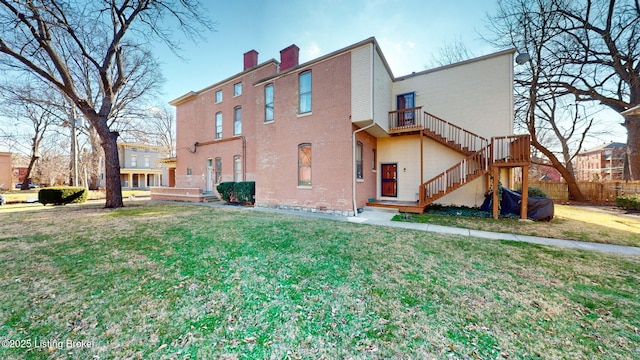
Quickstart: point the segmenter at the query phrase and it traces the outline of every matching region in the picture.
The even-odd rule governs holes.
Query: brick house
[[[431,202],[479,206],[490,184],[490,175],[508,185],[512,167],[528,165],[528,137],[513,136],[513,49],[434,69],[399,77],[394,77],[375,38],[370,38],[302,64],[298,62],[299,47],[293,45],[280,51],[280,59],[258,63],[258,53],[254,50],[244,53],[244,71],[196,92],[190,92],[170,102],[176,107],[177,157],[174,189],[152,189],[152,198],[195,201],[205,201],[207,194],[215,194],[215,184],[224,181],[256,181],[255,206],[292,208],[307,211],[349,215],[367,204],[396,207],[403,211],[421,212]]]
[[[585,151],[579,154],[576,158],[576,167],[575,171],[577,180],[582,181],[621,180],[624,180],[624,169],[626,154],[626,143],[611,142]]]

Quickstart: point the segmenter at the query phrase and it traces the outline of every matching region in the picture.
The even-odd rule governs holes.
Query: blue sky
[[[479,32],[485,32],[486,13],[493,12],[497,2],[489,0],[418,0],[414,1],[378,0],[334,0],[294,1],[253,0],[249,1],[229,1],[203,2],[211,19],[217,23],[215,32],[203,35],[206,39],[195,44],[186,39],[179,54],[186,59],[179,58],[166,48],[156,48],[156,54],[162,63],[162,69],[167,81],[162,101],[167,102],[193,90],[199,90],[223,79],[242,71],[244,53],[252,49],[259,52],[259,63],[275,57],[279,61],[279,51],[292,44],[296,44],[300,49],[300,63],[307,61],[373,36],[376,37],[395,76],[399,76],[426,69],[433,56],[446,44],[462,40],[478,56],[497,51],[480,40]]]

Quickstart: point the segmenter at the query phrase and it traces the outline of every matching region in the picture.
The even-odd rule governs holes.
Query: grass
[[[443,215],[435,213],[427,213],[418,215],[410,214],[397,215],[393,220],[415,222],[457,227],[478,230],[563,239],[577,240],[589,242],[623,245],[640,247],[640,216],[636,217],[625,216],[585,209],[581,207],[555,204],[555,218],[549,222],[527,222],[512,218],[502,218],[497,220],[490,218],[480,218],[471,216],[466,212],[461,216]]]
[[[640,258],[500,241],[495,241],[251,211],[200,206],[134,202],[123,209],[109,210],[97,205],[73,205],[37,212],[21,212],[0,214],[0,289],[0,340],[32,340],[30,348],[0,347],[0,359],[112,358],[273,359],[350,358],[358,359],[421,358],[497,359],[584,358],[630,359],[640,357]],[[54,341],[89,341],[90,348],[67,348]]]
[[[35,198],[36,200],[38,197],[38,193],[40,189],[32,189],[28,190],[12,190],[5,192],[0,193],[5,197],[8,204],[25,203],[29,201],[29,199]],[[142,190],[122,190],[123,197],[136,196],[149,196],[150,192]],[[90,200],[98,200],[105,199],[105,193],[102,191],[98,191],[90,190],[87,199]]]

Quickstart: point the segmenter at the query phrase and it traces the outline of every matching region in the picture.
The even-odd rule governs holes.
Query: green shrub
[[[528,196],[531,197],[537,197],[548,198],[547,194],[540,189],[536,187],[529,187],[528,190]],[[519,189],[517,192],[521,194],[522,193],[522,189]]]
[[[235,183],[233,182],[223,182],[218,185],[217,186],[216,188],[222,199],[228,203],[231,202],[231,199],[234,193],[234,187]]]
[[[86,188],[76,187],[61,187],[57,188],[47,188],[41,189],[38,193],[38,201],[44,205],[49,204],[61,205],[71,203],[83,203],[87,201],[88,192]]]
[[[244,182],[238,182],[234,184],[233,191],[235,195],[238,202],[244,204],[253,204],[255,200],[254,201],[255,191],[255,181],[246,181]]]
[[[636,194],[637,195],[625,195],[616,197],[615,202],[616,206],[626,210],[640,210],[640,196]]]

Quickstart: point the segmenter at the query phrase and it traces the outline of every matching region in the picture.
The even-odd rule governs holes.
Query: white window
[[[236,155],[235,157],[234,155],[234,180],[235,182],[239,182],[243,181],[242,170],[242,158],[240,155]]]
[[[242,132],[242,108],[237,106],[234,110],[234,135],[240,135]]]
[[[311,71],[307,71],[299,74],[299,114],[311,112],[312,108],[312,84]]]
[[[215,102],[218,103],[222,102],[223,97],[222,96],[222,90],[218,90],[220,91],[216,91],[215,96]]]
[[[242,84],[241,82],[239,83],[234,84],[234,96],[238,96],[242,94]]]
[[[132,155],[131,158],[131,167],[133,168],[137,167],[137,157],[136,155]]]

